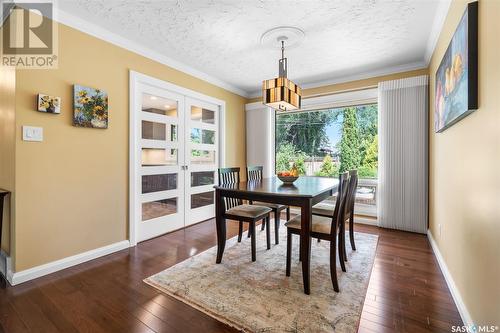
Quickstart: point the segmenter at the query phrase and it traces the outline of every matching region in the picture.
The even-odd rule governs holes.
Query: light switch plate
[[[43,128],[41,127],[26,126],[22,126],[23,138],[24,141],[29,141],[42,142],[43,140]]]

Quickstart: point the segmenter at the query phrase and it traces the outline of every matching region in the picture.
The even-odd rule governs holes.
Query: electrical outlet
[[[440,222],[438,225],[438,236],[441,237],[442,229]]]

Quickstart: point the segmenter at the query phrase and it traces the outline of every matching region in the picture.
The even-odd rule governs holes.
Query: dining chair
[[[349,173],[350,181],[349,179],[348,196],[345,211],[345,217],[344,221],[348,221],[349,225],[349,235],[351,247],[354,252],[356,249],[355,245],[354,232],[354,208],[358,183],[358,179],[359,179],[357,170],[350,170]],[[312,207],[312,214],[315,215],[327,217],[332,217],[334,212],[335,204],[335,197],[330,197],[325,200]],[[345,227],[343,224],[343,228],[341,231],[345,232]],[[344,258],[347,262],[347,257],[345,254]],[[344,245],[344,255],[345,253],[345,243]],[[344,243],[346,241],[342,240]]]
[[[340,238],[344,236],[339,232],[339,225],[342,223],[345,210],[349,180],[349,175],[346,171],[339,176],[339,185],[334,212],[332,217],[328,217],[316,215],[312,215],[311,228],[311,237],[323,240],[330,241],[330,270],[333,289],[337,292],[339,292],[338,282],[336,268],[336,260],[337,236],[339,239],[339,244],[338,249],[339,259],[342,271],[346,272],[343,256],[343,251],[340,245]],[[287,248],[286,271],[286,276],[290,276],[291,270],[292,235],[300,235],[301,229],[301,216],[297,215],[286,223],[287,231]]]
[[[255,225],[257,221],[261,220],[269,222],[272,209],[268,207],[255,205],[243,204],[241,199],[225,197],[224,200],[223,219],[229,219],[239,221],[239,231],[238,242],[241,242],[241,237],[243,230],[243,222],[249,223],[249,230],[251,230],[251,247],[252,261],[256,261],[256,240]],[[219,178],[219,185],[237,185],[240,181],[240,167],[235,167],[233,168],[218,168]],[[271,247],[270,236],[270,231],[268,227],[266,233],[267,247],[268,251]]]
[[[282,210],[286,210],[286,220],[288,221],[290,218],[290,207],[285,205],[270,203],[256,201],[254,202],[250,201],[250,204],[267,207],[271,208],[274,214],[275,228],[275,244],[279,244],[279,236],[280,218]],[[247,181],[261,181],[263,177],[263,166],[249,166],[246,168],[247,174]],[[264,230],[265,227],[269,228],[271,224],[263,222],[262,225],[261,230]],[[248,235],[250,237],[250,229]],[[238,236],[241,237],[241,235]]]

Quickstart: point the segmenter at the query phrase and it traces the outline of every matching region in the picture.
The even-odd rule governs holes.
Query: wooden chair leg
[[[247,234],[247,238],[250,238],[251,236],[252,230],[249,226]]]
[[[266,222],[265,218],[262,222],[261,226],[261,230],[262,232],[265,228],[266,224]]]
[[[336,265],[336,237],[332,237],[332,239],[330,242],[330,271],[332,283],[334,291],[339,292],[339,288],[337,276]],[[342,259],[341,262],[343,262]]]
[[[344,261],[346,261],[347,263],[348,259],[346,249],[345,233],[345,229],[344,228],[343,235],[343,244],[342,248]]]
[[[299,249],[299,261],[302,262],[302,253]],[[300,236],[299,239],[299,248],[300,250],[301,243]]]
[[[241,242],[242,238],[243,230],[243,222],[241,221],[239,221],[239,225],[238,238],[238,242]]]
[[[289,221],[290,219],[290,209],[289,205],[286,209],[286,220]]]
[[[255,233],[256,235],[255,228],[255,221],[251,222],[250,221],[249,227],[250,225],[251,233],[251,248],[252,262],[255,262],[256,260],[256,238]]]
[[[288,228],[287,229],[287,249],[286,268],[286,276],[290,276],[291,270],[291,258],[292,252],[292,234]]]
[[[343,256],[345,261],[347,262],[348,260],[346,249],[346,243],[345,239],[346,233],[345,223],[344,221],[343,230],[343,247],[342,245],[343,252]]]
[[[280,212],[276,211],[274,212],[275,220],[275,244],[279,244],[279,237],[280,219]]]
[[[353,215],[351,215],[349,221],[349,234],[351,247],[354,252],[356,250],[354,238],[354,226]]]
[[[339,230],[338,237],[338,247],[339,261],[343,272],[346,272],[345,261],[344,257],[343,244],[343,240],[344,236],[343,235],[342,230]],[[333,238],[335,238],[334,236]]]
[[[270,215],[269,215],[263,220],[267,220],[266,236],[267,246],[268,251],[271,247],[271,243],[270,226]]]

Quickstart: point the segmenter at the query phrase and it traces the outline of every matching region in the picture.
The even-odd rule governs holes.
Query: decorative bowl
[[[283,176],[277,175],[278,178],[286,185],[290,185],[294,183],[299,177],[291,176]]]

